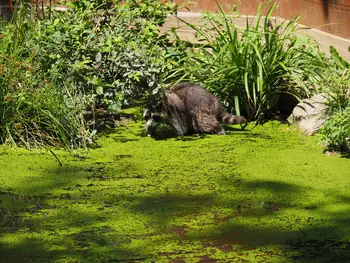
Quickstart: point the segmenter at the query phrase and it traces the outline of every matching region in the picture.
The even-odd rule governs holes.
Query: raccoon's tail
[[[221,116],[221,121],[222,123],[235,124],[240,124],[243,130],[247,125],[248,123],[247,120],[243,116],[239,116],[233,115],[227,112],[223,112]]]

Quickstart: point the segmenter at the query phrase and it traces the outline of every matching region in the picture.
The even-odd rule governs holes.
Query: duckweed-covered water
[[[257,127],[250,126],[244,131],[234,127],[227,127],[227,135],[192,136],[157,140],[142,136],[143,123],[137,122],[119,128],[98,139],[99,148],[71,152],[53,149],[62,166],[57,161],[49,150],[33,150],[0,148],[0,262],[268,262],[350,262],[350,159],[325,155],[316,138],[310,138],[295,132],[293,128],[273,122]]]

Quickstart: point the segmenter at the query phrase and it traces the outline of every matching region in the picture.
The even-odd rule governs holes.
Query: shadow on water
[[[119,137],[115,137],[113,138],[115,142],[122,143],[124,143],[137,141],[140,140],[135,138],[130,138],[123,136],[117,136]]]
[[[79,166],[68,165],[62,168],[52,168],[49,172],[55,179],[42,182],[45,178],[37,178],[39,189],[36,196],[22,195],[9,190],[0,191],[0,236],[13,234],[26,233],[22,238],[8,246],[0,239],[0,248],[1,262],[24,262],[28,261],[47,262],[68,258],[73,261],[83,261],[88,259],[92,262],[126,262],[152,260],[162,257],[177,261],[186,260],[181,256],[192,253],[201,262],[215,262],[215,251],[220,251],[234,254],[255,251],[262,261],[275,253],[274,248],[262,249],[271,245],[277,246],[284,252],[283,257],[291,261],[310,262],[320,260],[324,262],[346,262],[350,260],[349,241],[336,236],[330,237],[327,233],[332,233],[335,227],[340,229],[350,223],[350,214],[335,212],[326,214],[321,204],[313,210],[315,214],[326,215],[330,228],[306,223],[302,229],[294,229],[295,218],[284,218],[281,213],[290,209],[301,209],[298,197],[303,196],[309,189],[297,185],[267,180],[242,182],[235,178],[211,182],[215,185],[222,185],[233,194],[227,199],[218,198],[220,193],[213,191],[207,194],[201,194],[189,191],[163,191],[162,185],[154,186],[140,178],[127,177],[134,180],[127,192],[120,177],[110,177],[106,180],[117,180],[119,189],[110,190],[108,183],[101,188],[95,188],[103,182],[94,180],[97,175],[107,176],[106,163],[100,163],[96,166],[82,170]],[[235,195],[236,190],[242,192],[265,191],[269,197],[265,200],[248,200],[242,195]],[[258,220],[278,218],[287,222],[284,228],[266,226]],[[184,251],[170,251],[161,245],[167,242],[177,242],[183,245]],[[349,204],[350,196],[333,196],[334,203]],[[121,161],[133,157],[130,155],[116,155],[115,159]],[[144,191],[149,187],[159,187],[157,193]],[[128,224],[128,220],[133,221],[129,231],[123,230]],[[144,246],[150,246],[154,252],[144,252]],[[212,254],[202,251],[207,248],[215,250]],[[120,173],[127,174],[129,168],[125,166]],[[226,214],[218,213],[219,209],[232,212]],[[143,232],[137,227],[141,225],[148,230]],[[192,248],[186,248],[185,244],[197,245]],[[24,180],[22,192],[26,192],[26,184]],[[125,223],[116,225],[113,220]],[[251,221],[258,222],[254,225],[246,223]],[[141,240],[143,245],[136,246]],[[43,233],[46,238],[39,238]]]
[[[343,158],[350,159],[350,152],[345,152],[341,153],[341,158]]]
[[[169,127],[164,125],[157,129],[157,133],[153,136],[151,137],[155,140],[165,140],[174,138],[177,141],[195,141],[197,140],[206,138],[206,137],[211,134],[206,134],[190,133],[185,136],[177,136],[175,132],[170,128]],[[236,133],[248,134],[251,133],[247,130],[245,130],[240,128],[234,127],[227,125],[223,125],[224,128],[227,133],[232,133],[230,132]],[[144,137],[148,136],[144,130],[140,132],[140,136]]]

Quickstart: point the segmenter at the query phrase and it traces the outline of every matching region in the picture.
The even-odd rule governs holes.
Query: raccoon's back
[[[220,100],[210,92],[206,89],[200,86],[190,82],[184,82],[177,85],[171,88],[170,92],[176,94],[181,101],[183,101],[187,109],[192,111],[197,109],[200,110],[208,110],[213,111],[213,109],[216,114],[220,110],[221,106]]]

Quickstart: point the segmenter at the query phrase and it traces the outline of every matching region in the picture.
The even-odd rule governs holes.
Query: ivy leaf
[[[158,93],[159,91],[159,87],[156,88],[152,90],[152,95],[154,95]]]
[[[115,103],[109,105],[108,110],[109,112],[116,113],[120,112],[121,108],[121,107],[120,103],[115,102]]]
[[[95,58],[95,60],[97,63],[101,61],[102,57],[102,55],[99,51],[99,54],[98,52]]]
[[[54,21],[53,25],[56,26],[59,22],[60,21],[57,17]]]
[[[102,86],[98,86],[96,89],[96,93],[99,95],[102,95],[103,93],[103,87]]]

